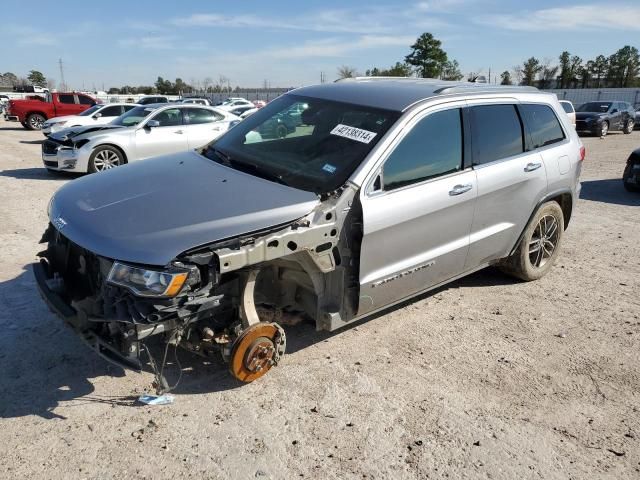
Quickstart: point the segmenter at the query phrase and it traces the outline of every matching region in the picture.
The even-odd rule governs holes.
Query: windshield
[[[118,117],[111,122],[112,125],[127,126],[131,126],[136,125],[139,123],[153,111],[155,110],[155,108],[142,106],[138,106],[130,110],[126,113]]]
[[[608,111],[612,104],[611,102],[588,102],[579,107],[577,111],[580,112],[593,112],[604,113]]]
[[[80,113],[79,116],[90,116],[95,113],[98,109],[100,109],[104,107],[104,105],[94,105],[94,106]]]
[[[227,133],[206,148],[203,154],[208,158],[240,170],[300,189],[325,194],[342,186],[357,167],[398,118],[401,113],[320,99],[287,94],[273,101],[234,127]]]

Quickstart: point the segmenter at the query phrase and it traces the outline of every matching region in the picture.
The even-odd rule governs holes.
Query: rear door
[[[188,151],[188,142],[187,135],[183,121],[182,110],[179,108],[167,108],[153,115],[139,128],[135,132],[136,158],[141,159],[178,152]],[[160,125],[156,127],[148,127],[147,124],[153,120],[158,121]]]
[[[471,230],[469,253],[466,260],[466,268],[471,269],[508,255],[525,227],[535,206],[547,192],[547,180],[544,162],[539,152],[526,150],[524,126],[515,101],[493,100],[469,100],[470,108],[471,138],[473,155],[473,168],[477,175],[478,196]]]
[[[55,105],[56,116],[76,115],[77,114],[85,109],[80,110],[79,106],[76,102],[76,98],[74,94],[57,94],[58,101]]]
[[[186,128],[188,141],[190,149],[198,148],[203,146],[219,136],[228,129],[228,122],[225,122],[225,116],[207,108],[189,107],[184,109],[185,124]]]
[[[477,192],[475,171],[465,167],[465,156],[469,156],[469,149],[465,147],[463,102],[456,102],[445,108],[439,107],[420,114],[410,121],[393,144],[381,167],[373,172],[361,194],[363,218],[363,235],[360,258],[360,275],[361,293],[358,315],[362,315],[403,299],[462,273],[469,245],[469,235]]]

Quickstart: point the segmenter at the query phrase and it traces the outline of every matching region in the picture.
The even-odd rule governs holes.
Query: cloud
[[[258,16],[249,14],[239,15],[224,15],[212,13],[198,13],[187,16],[170,19],[169,23],[176,26],[187,27],[251,28],[283,30],[294,30],[329,33],[374,34],[387,34],[404,31],[419,22],[424,25],[427,20],[431,26],[445,27],[447,23],[429,16],[425,18],[425,12],[420,7],[399,8],[395,6],[379,6],[360,9],[332,9],[313,12],[309,12],[303,16],[279,17]],[[448,0],[448,2],[458,2],[463,0]]]
[[[144,35],[146,36],[124,38],[118,41],[118,45],[125,48],[138,47],[136,48],[151,50],[172,50],[180,46],[182,49],[182,46],[175,36],[164,36]]]
[[[502,29],[525,31],[556,31],[586,29],[590,30],[601,29],[605,32],[610,32],[616,30],[640,31],[640,6],[635,6],[608,4],[600,4],[596,5],[581,5],[544,9],[533,11],[524,11],[512,14],[481,15],[477,20],[478,23]]]
[[[436,1],[425,1],[417,3],[415,7],[418,11],[437,13],[451,13],[458,10],[462,7],[474,2],[476,0],[438,0]]]

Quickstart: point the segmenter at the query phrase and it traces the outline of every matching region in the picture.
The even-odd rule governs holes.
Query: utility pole
[[[59,58],[59,66],[61,78],[61,83],[63,91],[66,91],[67,89],[64,76],[63,62],[61,58]]]
[[[326,77],[325,72],[321,71],[320,74],[320,82],[321,84],[326,83]]]

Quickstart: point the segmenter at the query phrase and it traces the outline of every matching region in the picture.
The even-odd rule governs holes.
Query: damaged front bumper
[[[54,279],[49,271],[49,267],[45,260],[39,262],[33,264],[33,271],[40,294],[51,311],[62,319],[66,325],[72,328],[89,347],[106,360],[121,367],[140,371],[142,366],[139,357],[139,347],[138,342],[133,342],[128,355],[113,347],[110,339],[101,336],[87,327],[87,320],[76,310],[72,306],[65,302],[61,296],[49,286]]]

